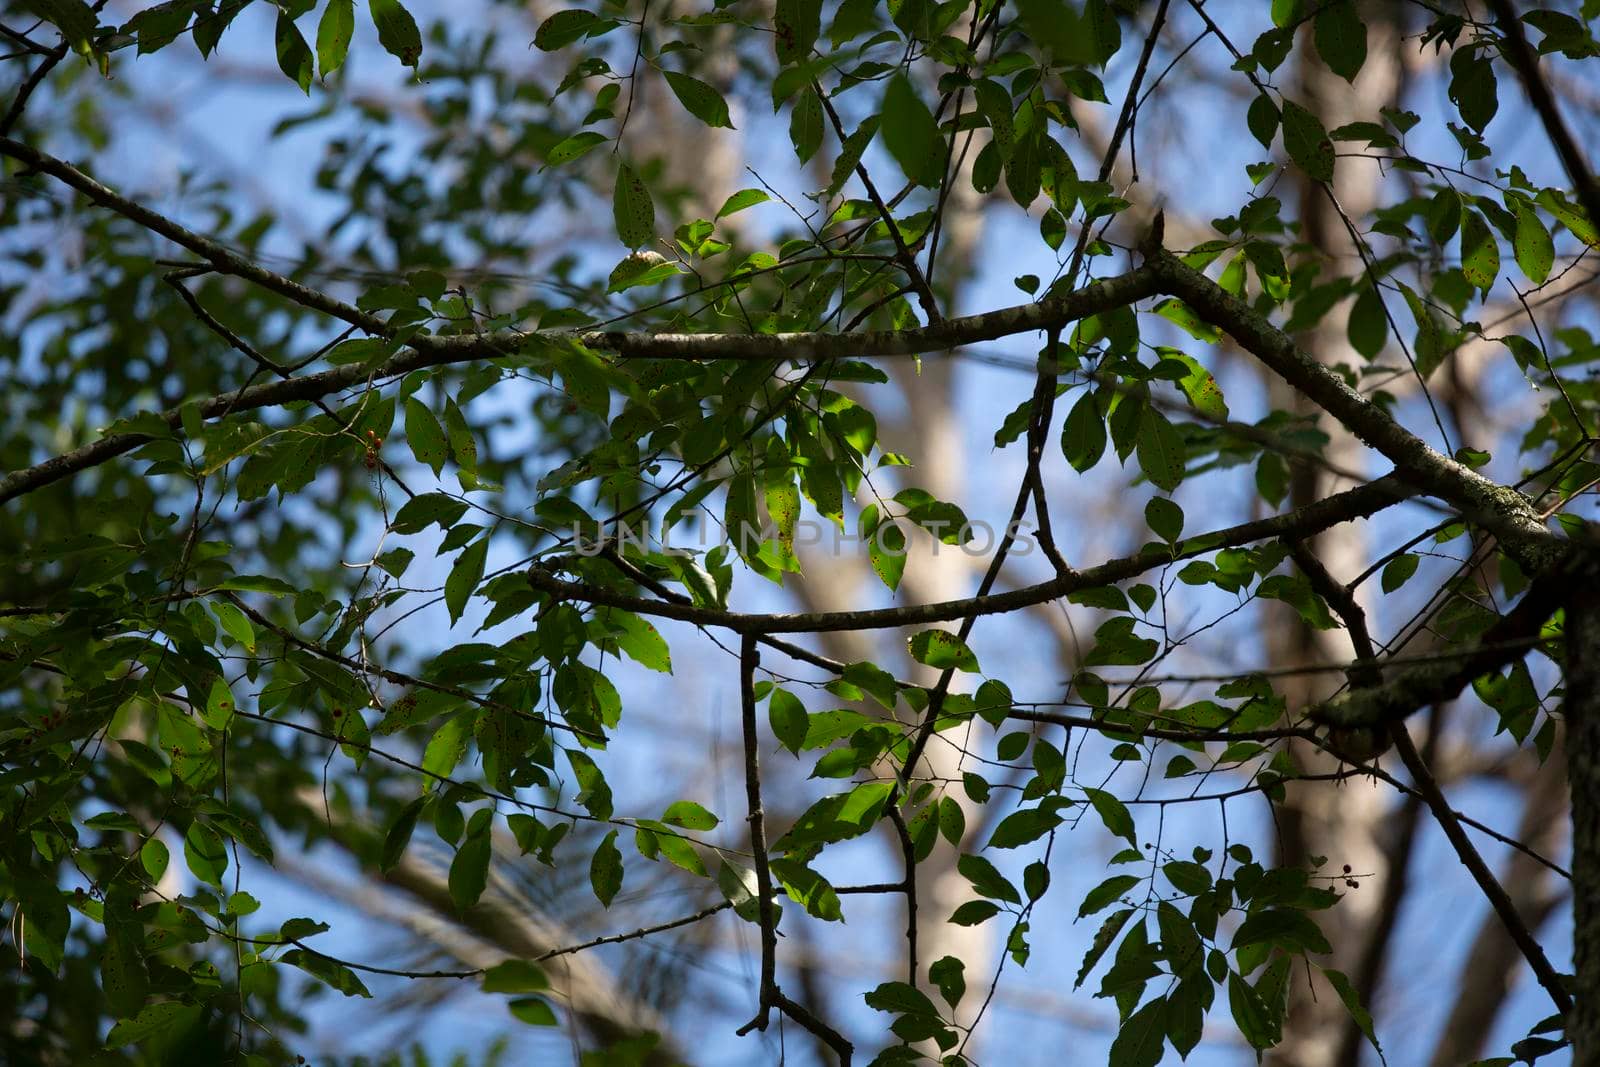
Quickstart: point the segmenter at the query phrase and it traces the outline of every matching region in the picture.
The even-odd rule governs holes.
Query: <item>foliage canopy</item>
[[[1596,656],[1598,549],[1578,510],[1595,484],[1596,341],[1562,298],[1589,279],[1600,193],[1547,74],[1554,63],[1593,80],[1597,7],[1392,4],[1443,91],[1430,111],[1358,92],[1383,48],[1357,0],[1218,5],[1170,0],[628,2],[555,9],[506,52],[511,5],[412,7],[398,0],[171,0],[154,6],[31,0],[7,5],[0,302],[8,330],[0,472],[0,888],[18,958],[6,963],[9,1062],[282,1062],[292,1057],[307,982],[359,999],[374,975],[475,985],[533,1026],[581,1023],[600,1063],[693,1060],[642,1016],[594,1006],[550,961],[732,915],[753,935],[752,1031],[786,1021],[842,1062],[963,1064],[1000,968],[1029,966],[1036,914],[1051,907],[1095,926],[1075,983],[1116,1008],[1111,1064],[1134,1067],[1196,1050],[1207,1018],[1228,1021],[1257,1053],[1285,1041],[1296,975],[1315,973],[1375,1050],[1381,1037],[1323,926],[1355,879],[1336,863],[1270,858],[1227,836],[1228,805],[1355,777],[1422,798],[1501,917],[1555,1011],[1514,1053],[1600,1055],[1600,958],[1559,973],[1476,852],[1405,723],[1469,689],[1541,764],[1568,736],[1580,946],[1595,899],[1597,774],[1577,740],[1600,728],[1599,688],[1577,661]],[[263,57],[313,102],[276,131],[328,130],[314,182],[334,216],[286,259],[292,221],[249,210],[242,186],[185,175],[169,205],[123,187],[107,146],[126,81],[197,55]],[[696,907],[610,932],[433,966],[386,968],[334,944],[324,918],[261,922],[251,872],[332,847],[480,937],[507,921],[490,903],[513,873],[620,910],[645,871],[670,868]],[[961,353],[1008,340],[1039,346],[1006,409],[967,415],[1020,472],[1010,514],[982,515],[919,484],[923,456],[898,452],[879,421]],[[1139,115],[1180,89],[1190,48],[1227,54],[1214,128],[1259,147],[1228,214],[1196,222],[1182,189],[1139,185]],[[683,664],[714,671],[739,701],[741,797],[639,805],[655,760],[634,716]],[[804,1004],[784,957],[796,926],[839,924],[874,896],[910,913],[901,975],[855,990],[846,1023]],[[1313,698],[1273,669],[1162,678],[1199,633],[1272,600],[1309,634],[1343,631],[1349,653]],[[1016,277],[1014,302],[957,315],[948,247],[964,213],[995,203],[1055,269]],[[1068,607],[1093,623],[1066,682],[993,670],[977,636],[997,615]],[[669,99],[690,157],[750,128],[772,129],[803,197],[763,178],[711,197],[644,108]],[[1057,493],[1081,483],[1143,500],[1128,552],[1076,559]],[[1433,394],[1489,363],[1511,428],[1492,448]],[[819,529],[870,578],[841,605],[763,611],[837,562],[808,552]],[[1324,550],[1352,523],[1395,514],[1414,536],[1335,577]],[[1062,844],[1072,832],[1115,842],[1092,890],[1061,902]],[[995,966],[918,946],[926,922],[990,932],[1004,948]],[[958,595],[921,595],[936,545],[982,557]],[[1221,805],[1222,841],[1163,837],[1169,805]],[[919,867],[954,871],[965,897],[951,914],[918,915]],[[885,883],[851,877],[852,842],[889,836],[899,868]],[[558,225],[572,228],[534,286],[508,270]],[[819,651],[825,638],[891,634],[893,652],[850,660]],[[1223,395],[1242,357],[1269,382],[1265,404]],[[1416,620],[1381,642],[1366,616],[1377,604],[1417,606]],[[350,69],[384,55],[389,96],[364,97]],[[1509,112],[1544,136],[1501,144],[1489,126]],[[1221,522],[1220,485],[1250,492],[1247,519]],[[1386,470],[1372,479],[1339,468],[1341,440]],[[1339,184],[1358,171],[1379,191],[1347,213]]]

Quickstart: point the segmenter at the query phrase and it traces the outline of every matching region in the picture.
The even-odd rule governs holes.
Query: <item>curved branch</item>
[[[1388,476],[1288,513],[1235,526],[1182,541],[1174,551],[1146,551],[1015,590],[964,599],[870,610],[809,613],[747,614],[641,597],[595,585],[560,580],[540,568],[526,573],[533,588],[558,597],[750,634],[794,633],[891,628],[1006,613],[1054,600],[1078,591],[1111,585],[1182,559],[1275,537],[1304,537],[1347,521],[1369,516],[1411,495],[1398,478]]]
[[[1352,389],[1341,377],[1296,347],[1291,338],[1238,298],[1149,240],[1143,247],[1147,265],[1155,266],[1160,274],[1162,290],[1183,300],[1204,320],[1224,331],[1275,374],[1327,411],[1355,436],[1391,460],[1404,480],[1452,504],[1469,519],[1495,534],[1531,575],[1543,572],[1559,561],[1565,540],[1550,531],[1530,503],[1515,490],[1500,485],[1430,447],[1375,404]]]
[[[1308,708],[1311,720],[1341,728],[1368,728],[1397,723],[1426,705],[1452,699],[1475,679],[1525,655],[1540,636],[1543,625],[1561,605],[1574,581],[1593,580],[1592,569],[1572,566],[1534,581],[1519,602],[1484,633],[1480,641],[1462,656],[1415,666],[1380,686],[1353,690],[1341,698]]]

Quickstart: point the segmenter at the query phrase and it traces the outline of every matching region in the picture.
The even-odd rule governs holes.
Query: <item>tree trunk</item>
[[[1568,771],[1572,811],[1572,890],[1574,914],[1574,971],[1576,976],[1575,1001],[1566,1030],[1572,1042],[1573,1064],[1600,1063],[1600,591],[1592,580],[1576,583],[1565,613],[1566,658],[1565,705]]]
[[[1360,889],[1348,892],[1338,906],[1318,918],[1336,949],[1330,965],[1349,974],[1356,970],[1366,931],[1379,915],[1386,864],[1382,833],[1390,808],[1386,794],[1370,784],[1300,783],[1278,809],[1278,861],[1285,866],[1309,866],[1313,857],[1325,857],[1332,871],[1348,864],[1359,877]],[[1317,114],[1329,130],[1358,119],[1371,119],[1393,101],[1399,83],[1398,30],[1386,5],[1366,5],[1370,56],[1352,88],[1310,54],[1301,59],[1301,103]],[[1273,1067],[1334,1067],[1348,1015],[1337,994],[1318,978],[1292,982],[1283,1042],[1267,1056]],[[1319,631],[1307,626],[1294,611],[1273,612],[1267,638],[1271,664],[1280,667],[1347,662],[1354,654],[1344,630]],[[1303,240],[1314,248],[1328,270],[1343,271],[1352,266],[1357,251],[1327,190],[1302,176],[1299,213]],[[1375,164],[1344,159],[1331,190],[1350,217],[1361,218],[1376,204],[1379,174]],[[1336,536],[1319,538],[1312,549],[1337,581],[1348,581],[1366,567],[1368,546],[1357,531],[1344,527]],[[1327,364],[1364,362],[1347,341],[1343,316],[1328,315],[1302,339],[1305,349]],[[1324,455],[1340,470],[1363,471],[1368,460],[1363,445],[1325,414],[1317,425],[1331,437]],[[1323,673],[1289,677],[1281,687],[1291,714],[1330,695],[1340,676]],[[1291,467],[1290,506],[1301,507],[1334,491],[1334,480],[1324,469],[1304,463]],[[1305,415],[1318,415],[1316,405],[1278,379],[1271,380],[1272,407]],[[1311,773],[1334,770],[1337,760],[1298,740],[1290,746],[1298,766]]]

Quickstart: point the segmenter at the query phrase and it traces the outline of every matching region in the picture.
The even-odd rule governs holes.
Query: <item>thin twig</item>
[[[759,763],[759,738],[753,677],[759,664],[759,654],[754,635],[748,634],[742,639],[740,659],[744,768],[752,856],[754,860],[758,902],[758,918],[761,931],[761,972],[756,1016],[736,1032],[742,1037],[753,1029],[766,1030],[770,1020],[770,1011],[776,1004],[776,920],[765,834]]]

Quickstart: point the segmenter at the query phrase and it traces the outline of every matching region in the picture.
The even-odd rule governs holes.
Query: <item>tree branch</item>
[[[1452,504],[1470,519],[1496,535],[1529,574],[1538,574],[1557,563],[1565,540],[1550,532],[1530,503],[1517,491],[1500,485],[1433,449],[1311,356],[1298,350],[1291,338],[1243,302],[1151,241],[1143,247],[1146,263],[1158,269],[1162,290],[1183,300],[1204,320],[1224,331],[1284,381],[1300,391],[1344,425],[1353,434],[1391,460],[1404,480]]]
[[[1413,741],[1403,721],[1395,721],[1388,727],[1395,746],[1423,799],[1462,862],[1505,926],[1507,931],[1560,1012],[1570,1011],[1573,1002],[1562,986],[1560,978],[1505,891],[1473,845]],[[1336,582],[1310,551],[1297,544],[1293,552],[1314,590],[1327,601],[1345,624],[1359,665],[1351,671],[1351,684],[1356,692],[1370,692],[1378,683],[1376,649],[1367,628],[1364,613],[1348,589]]]
[[[537,567],[526,574],[532,587],[555,596],[750,634],[796,633],[891,628],[1006,613],[1063,597],[1074,592],[1111,585],[1185,558],[1275,537],[1303,537],[1342,523],[1373,514],[1409,496],[1407,488],[1392,476],[1318,501],[1295,511],[1184,540],[1172,551],[1146,551],[1016,590],[949,601],[870,610],[809,613],[747,614],[645,598],[590,584],[564,581]]]
[[[1404,723],[1395,723],[1392,730],[1396,748],[1429,808],[1447,838],[1493,908],[1559,1012],[1565,1014],[1572,1009],[1573,1001],[1562,984],[1561,976],[1550,963],[1541,946],[1525,924],[1512,901],[1470,841],[1424,761],[1420,757]]]
[[[1534,581],[1519,602],[1484,633],[1480,641],[1460,657],[1421,664],[1376,687],[1351,691],[1342,697],[1307,709],[1312,720],[1340,728],[1371,728],[1399,722],[1424,706],[1455,698],[1472,680],[1522,657],[1539,637],[1543,625],[1565,599],[1571,582],[1586,580],[1582,575],[1588,568],[1567,567]]]
[[[741,1036],[753,1029],[765,1030],[769,1022],[769,1014],[777,1000],[776,967],[776,919],[765,835],[759,764],[759,740],[754,689],[754,674],[759,664],[759,654],[754,636],[747,633],[742,640],[740,657],[744,768],[751,844],[757,887],[758,916],[761,933],[761,969],[757,1012],[754,1018],[736,1032]]]

